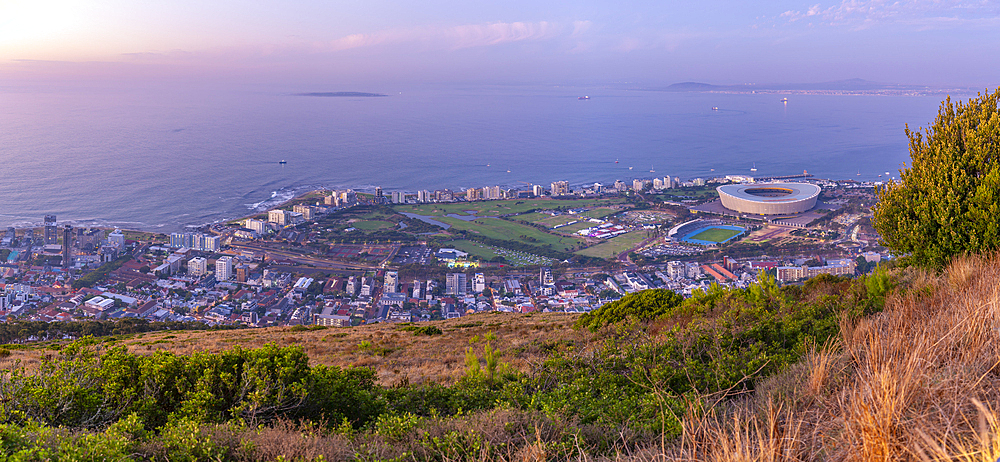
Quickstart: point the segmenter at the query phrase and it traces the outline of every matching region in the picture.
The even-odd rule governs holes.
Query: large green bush
[[[949,98],[941,106],[933,125],[923,131],[906,130],[911,158],[910,166],[901,170],[901,182],[890,182],[880,189],[874,209],[874,226],[881,236],[883,244],[899,254],[911,254],[914,264],[940,270],[957,255],[992,252],[1000,249],[1000,130],[1000,89],[992,93],[981,94],[965,103],[953,104]]]

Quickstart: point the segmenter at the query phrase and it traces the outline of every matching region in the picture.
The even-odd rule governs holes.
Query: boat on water
[[[713,106],[712,109],[713,111],[717,111],[720,109],[716,106]]]
[[[788,97],[784,98],[781,100],[783,103],[787,103],[788,102],[788,98],[786,98]]]
[[[655,173],[655,171],[652,165],[651,164],[651,168],[649,172],[651,173]]]
[[[755,167],[755,163],[754,161],[752,168],[749,170],[752,172],[756,172],[757,170],[756,165]]]
[[[288,163],[283,159],[279,161],[279,164],[283,165]]]
[[[615,164],[618,164],[619,162],[619,161],[617,158],[615,161]]]
[[[582,96],[578,97],[578,100],[589,100],[590,98],[590,96]]]

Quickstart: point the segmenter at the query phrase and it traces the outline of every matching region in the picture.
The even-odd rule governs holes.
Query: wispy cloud
[[[860,27],[882,23],[901,23],[930,26],[935,24],[953,26],[973,23],[992,22],[1000,17],[1000,7],[994,2],[986,0],[843,0],[838,4],[827,6],[818,3],[804,10],[787,10],[777,17],[787,23],[804,22],[815,24],[856,26]]]
[[[426,27],[388,30],[364,34],[353,34],[336,39],[318,47],[330,51],[336,51],[381,45],[413,43],[430,48],[458,49],[491,46],[513,42],[546,40],[585,33],[590,21],[577,21],[569,27],[556,23],[542,21],[540,22],[500,22],[481,24],[472,24],[447,27]]]

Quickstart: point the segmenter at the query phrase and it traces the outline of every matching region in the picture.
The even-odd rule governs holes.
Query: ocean
[[[303,191],[322,187],[413,191],[491,186],[525,187],[565,179],[573,185],[669,175],[686,179],[733,174],[784,175],[808,172],[820,178],[878,180],[893,176],[909,158],[904,128],[930,125],[942,96],[848,96],[680,93],[589,87],[539,86],[427,86],[364,88],[271,87],[91,86],[83,85],[0,86],[0,226],[32,226],[54,213],[63,224],[112,226],[167,232],[246,215],[283,201]],[[299,92],[377,91],[385,97],[314,97]]]

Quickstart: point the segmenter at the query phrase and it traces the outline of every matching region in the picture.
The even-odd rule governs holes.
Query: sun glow
[[[26,0],[2,0],[0,4],[0,57],[10,59],[34,58],[40,54],[44,57],[54,47],[60,47],[85,25],[87,11],[82,2],[64,0],[48,1]]]

